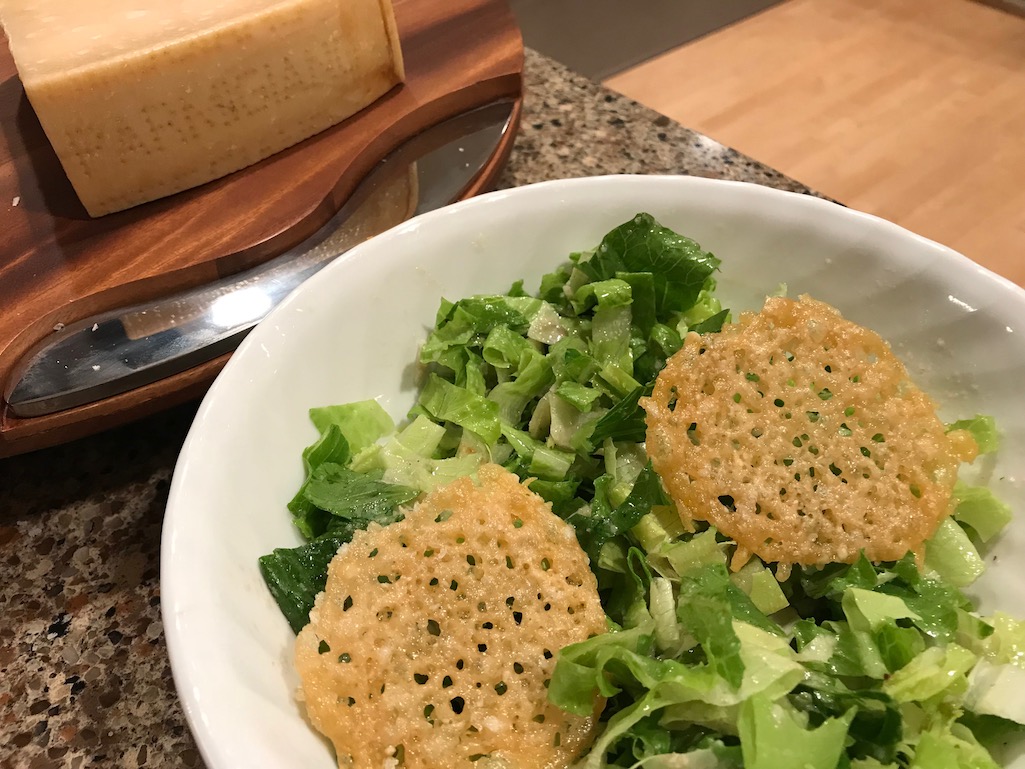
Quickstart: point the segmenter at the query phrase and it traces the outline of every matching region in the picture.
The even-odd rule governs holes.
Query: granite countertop
[[[120,429],[60,447],[0,461],[0,768],[204,766],[174,690],[160,616],[159,557],[160,530],[172,469],[197,405],[190,404]],[[747,181],[804,193],[809,190],[787,177],[528,51],[525,106],[520,133],[500,186],[507,187],[556,178],[615,173],[677,173]]]

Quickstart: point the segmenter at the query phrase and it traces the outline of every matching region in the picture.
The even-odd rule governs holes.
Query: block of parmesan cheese
[[[93,217],[117,211],[205,183],[268,157],[339,122],[371,104],[403,79],[403,66],[390,0],[0,0],[0,15],[23,86],[45,132],[85,208]]]

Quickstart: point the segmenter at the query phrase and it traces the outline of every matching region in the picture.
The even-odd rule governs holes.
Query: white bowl
[[[503,291],[523,277],[529,291],[571,252],[595,246],[606,231],[645,210],[722,258],[719,295],[733,309],[755,308],[783,281],[793,296],[806,292],[839,307],[849,318],[880,331],[907,362],[914,377],[941,403],[944,418],[994,414],[1005,439],[998,459],[981,467],[997,494],[1017,510],[1023,509],[1022,461],[1025,456],[1025,411],[1021,400],[1025,378],[1025,291],[946,248],[885,221],[817,199],[753,185],[693,178],[637,176],[558,181],[493,193],[414,219],[354,249],[298,289],[249,335],[207,394],[183,449],[175,472],[164,522],[161,577],[163,619],[176,686],[203,757],[210,768],[335,767],[331,749],[302,719],[292,696],[297,682],[291,663],[293,635],[258,574],[257,557],[277,548],[301,543],[285,507],[302,478],[300,451],[317,437],[306,413],[310,407],[376,397],[399,420],[414,401],[413,362],[442,296],[453,299],[477,293]],[[1012,556],[1025,548],[1025,519],[1017,518],[999,542],[987,573],[972,590],[987,611],[1000,607],[1025,617],[1025,567]]]

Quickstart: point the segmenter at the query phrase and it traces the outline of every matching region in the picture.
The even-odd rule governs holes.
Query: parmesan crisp
[[[833,562],[854,562],[862,550],[873,561],[897,561],[910,551],[921,557],[924,543],[949,512],[958,463],[975,457],[975,442],[963,430],[947,434],[931,399],[911,382],[905,368],[878,334],[844,319],[835,308],[804,296],[800,300],[769,298],[760,313],[747,313],[715,335],[690,334],[657,379],[651,398],[641,400],[647,415],[647,452],[684,519],[707,521],[737,543],[732,568],[738,568],[753,555],[778,564],[777,575],[785,579],[794,564],[821,566]]]
[[[311,724],[333,742],[341,768],[370,769],[401,765],[410,769],[433,767],[562,769],[589,744],[597,717],[577,717],[548,704],[547,689],[559,648],[606,631],[595,578],[571,528],[513,474],[493,464],[479,469],[479,486],[466,477],[434,491],[408,511],[404,520],[383,528],[375,524],[341,548],[329,567],[328,582],[297,639],[296,663],[302,683],[301,692]]]

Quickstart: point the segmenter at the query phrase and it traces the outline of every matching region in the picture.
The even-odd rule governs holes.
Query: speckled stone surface
[[[620,173],[682,174],[753,182],[792,191],[811,192],[807,187],[756,161],[716,142],[587,79],[576,75],[548,59],[528,50],[526,63],[525,106],[519,135],[500,187],[516,186],[548,179]]]
[[[171,472],[196,407],[190,404],[130,426],[61,447],[0,461],[0,767],[7,769],[62,767],[200,767],[204,764],[187,726],[173,685],[159,613],[159,535]],[[501,186],[514,186],[553,178],[614,173],[681,173],[750,181],[805,193],[809,190],[769,168],[569,72],[541,56],[528,52],[525,110],[521,130]]]

